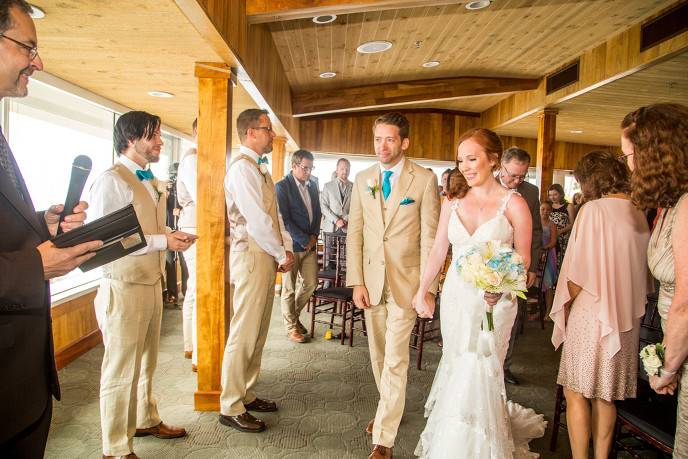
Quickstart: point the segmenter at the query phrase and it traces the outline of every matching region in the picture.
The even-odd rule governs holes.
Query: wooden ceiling
[[[610,83],[590,92],[553,106],[559,111],[557,118],[557,140],[600,145],[619,145],[619,125],[626,114],[642,106],[662,102],[672,102],[688,105],[688,53],[684,53],[671,59]],[[499,129],[499,134],[522,137],[537,137],[538,120],[536,116],[530,116]],[[571,133],[578,130],[583,133]]]
[[[270,28],[293,91],[297,93],[318,89],[329,89],[421,79],[469,76],[539,78],[613,35],[670,5],[672,0],[502,0],[481,11],[469,11],[460,3],[349,14],[340,16],[331,24],[317,25],[308,18],[270,23]],[[357,45],[370,40],[386,40],[393,43],[393,49],[379,54],[363,55],[356,52]],[[462,100],[456,98],[456,105],[443,103],[443,108],[466,109]],[[422,62],[440,60],[440,66],[428,69],[421,67]],[[326,71],[337,71],[337,77],[329,79],[319,78],[319,74]]]
[[[190,127],[197,111],[197,81],[194,75],[194,63],[198,61],[223,61],[220,57],[192,26],[172,0],[123,0],[113,1],[91,0],[35,0],[34,3],[46,12],[46,17],[35,21],[38,34],[40,53],[45,65],[45,71],[123,105],[161,115],[163,122],[183,132],[190,133]],[[175,97],[170,99],[153,98],[146,94],[152,90],[174,93]]]

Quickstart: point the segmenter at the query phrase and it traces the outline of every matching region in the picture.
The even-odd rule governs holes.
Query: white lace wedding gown
[[[455,267],[455,260],[462,252],[475,243],[498,240],[508,244],[513,244],[513,229],[503,212],[513,192],[507,194],[497,215],[480,226],[470,235],[456,213],[461,201],[454,203],[449,221],[448,238],[452,246],[453,260],[448,270],[441,294],[443,353],[425,408],[428,420],[415,452],[419,457],[432,459],[449,458],[491,459],[519,457],[539,457],[528,449],[529,440],[544,435],[546,424],[542,416],[511,401],[507,401],[502,367],[517,309],[516,301],[505,294],[494,308],[494,332],[480,329],[485,317],[485,305],[482,292],[462,280]]]

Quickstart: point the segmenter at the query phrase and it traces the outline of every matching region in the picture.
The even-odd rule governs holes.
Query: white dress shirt
[[[179,228],[196,228],[197,178],[197,152],[194,147],[187,152],[180,162],[177,173],[177,200],[182,208],[179,219],[177,224]]]
[[[132,203],[134,198],[134,193],[127,183],[122,180],[118,173],[113,170],[108,170],[95,180],[91,188],[88,213],[88,220],[91,221],[116,211]],[[163,233],[154,235],[144,235],[147,246],[130,255],[141,255],[156,251],[167,250],[167,238]],[[124,155],[120,155],[117,161],[135,174],[141,167]],[[156,206],[158,201],[158,192],[154,188],[151,180],[144,180],[143,184]]]
[[[390,177],[390,184],[391,186],[390,191],[390,195],[398,181],[405,162],[405,158],[403,157],[396,165],[389,169],[385,168],[383,164],[379,162],[380,174],[381,177],[379,186],[381,191],[383,176],[383,170],[391,170],[392,174]]]
[[[310,181],[303,183],[299,179],[294,178],[296,182],[308,214],[309,219],[309,223],[312,223],[313,219],[313,212],[311,200],[309,191]]]
[[[246,221],[245,227],[242,225],[230,228],[230,237],[238,242],[235,246],[237,251],[246,251],[249,243],[242,240],[246,234],[253,238],[262,249],[273,257],[279,265],[286,262],[286,251],[293,251],[292,240],[284,226],[281,215],[278,210],[278,230],[282,236],[282,241],[275,237],[272,218],[263,208],[263,197],[261,184],[264,179],[261,173],[254,165],[247,161],[236,161],[229,169],[224,181],[225,194],[228,207],[236,206],[239,211]],[[242,145],[238,154],[247,156],[258,162],[259,155],[249,148]]]

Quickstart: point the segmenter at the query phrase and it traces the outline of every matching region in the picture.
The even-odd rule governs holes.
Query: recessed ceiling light
[[[394,45],[388,41],[381,41],[372,41],[366,42],[358,46],[357,49],[358,52],[364,54],[369,54],[383,52],[388,50]]]
[[[41,19],[45,17],[45,12],[40,8],[34,5],[30,5],[32,10],[30,17],[33,19]]]
[[[487,7],[491,5],[491,0],[479,0],[475,1],[470,1],[465,4],[465,8],[469,10],[477,10],[482,9]]]
[[[429,61],[422,64],[422,67],[427,68],[431,68],[436,67],[440,65],[440,62],[438,61]]]
[[[583,132],[583,130],[577,129],[573,129],[575,130],[570,130],[570,133],[575,134],[582,134]]]
[[[312,21],[317,24],[327,24],[335,21],[337,17],[336,15],[330,14],[326,14],[328,15],[323,15],[317,16],[312,18]]]
[[[324,72],[320,74],[319,75],[320,78],[327,79],[335,77],[338,74],[335,72],[327,71],[329,72]]]
[[[173,98],[174,94],[168,92],[160,91],[149,91],[148,94],[150,96],[160,98]]]

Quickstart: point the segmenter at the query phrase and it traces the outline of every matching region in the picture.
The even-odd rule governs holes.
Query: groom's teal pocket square
[[[408,197],[404,197],[400,203],[400,205],[407,205],[415,203],[415,200],[412,199]]]

